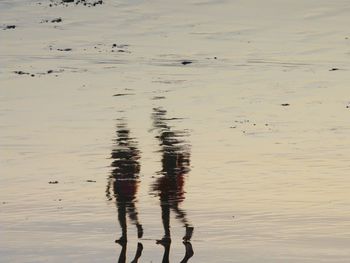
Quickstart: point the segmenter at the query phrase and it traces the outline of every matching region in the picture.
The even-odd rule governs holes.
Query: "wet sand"
[[[350,81],[349,67],[350,47],[349,15],[350,5],[347,1],[274,1],[200,1],[56,1],[2,0],[0,5],[0,257],[2,262],[310,262],[348,262],[350,255],[349,147]]]

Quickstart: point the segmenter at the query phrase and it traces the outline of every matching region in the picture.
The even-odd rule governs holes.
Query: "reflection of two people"
[[[170,225],[170,211],[174,212],[177,219],[179,219],[185,228],[185,234],[183,238],[183,242],[186,250],[185,256],[181,262],[187,262],[193,255],[193,250],[190,241],[193,232],[193,228],[187,220],[185,211],[179,208],[180,203],[185,199],[184,194],[184,184],[185,178],[190,169],[190,149],[181,138],[187,135],[185,132],[178,131],[174,131],[168,126],[166,116],[166,111],[155,107],[153,114],[154,127],[158,132],[158,138],[160,142],[162,157],[162,169],[160,172],[161,176],[154,182],[152,189],[160,199],[160,203],[162,214],[162,220],[164,231],[164,237],[156,242],[165,248],[162,262],[169,262],[169,257],[171,240]]]
[[[115,141],[115,147],[112,151],[111,157],[113,161],[111,165],[113,169],[109,178],[106,193],[109,200],[112,200],[111,189],[112,188],[118,212],[118,218],[122,231],[122,236],[115,242],[122,246],[122,248],[118,262],[126,262],[127,236],[127,221],[126,217],[128,216],[132,224],[136,226],[138,238],[143,237],[143,229],[138,218],[138,213],[135,204],[137,191],[139,183],[138,179],[140,170],[140,162],[139,164],[140,153],[137,147],[137,143],[134,139],[129,137],[130,132],[126,127],[125,123],[122,123],[117,126],[117,137]],[[138,245],[134,260],[131,262],[138,262],[138,260],[141,255],[143,247],[141,243],[138,243]]]

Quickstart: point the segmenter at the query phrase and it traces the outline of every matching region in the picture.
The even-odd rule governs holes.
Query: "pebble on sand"
[[[11,29],[15,29],[16,27],[16,25],[7,25],[4,29],[4,30]]]
[[[182,61],[181,64],[183,65],[187,65],[193,63],[192,61],[184,60],[186,61]]]
[[[62,18],[58,18],[51,20],[51,23],[58,23],[62,22]]]
[[[94,180],[86,180],[86,182],[95,183],[97,182]]]
[[[47,183],[52,184],[58,184],[60,182],[56,181],[50,181]]]

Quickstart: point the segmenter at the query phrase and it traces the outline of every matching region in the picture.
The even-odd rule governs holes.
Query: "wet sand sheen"
[[[350,255],[348,158],[350,141],[348,136],[349,94],[349,4],[345,1],[248,1],[97,1],[40,1],[14,0],[0,2],[0,171],[0,226],[0,257],[5,262],[127,262],[348,262]]]

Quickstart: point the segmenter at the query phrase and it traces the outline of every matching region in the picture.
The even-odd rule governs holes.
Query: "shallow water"
[[[143,246],[140,262],[161,262],[168,251],[170,262],[179,262],[195,251],[189,262],[347,262],[350,257],[349,145],[349,76],[350,34],[348,29],[350,4],[346,1],[215,1],[107,1],[94,7],[70,4],[50,7],[48,1],[0,1],[0,165],[1,169],[0,186],[0,248],[1,262],[131,262]],[[123,218],[127,216],[127,242],[114,243],[123,236]],[[185,238],[186,226],[193,229],[193,235]],[[5,29],[6,25],[16,25],[15,29]],[[62,17],[60,24],[50,21]],[[17,74],[13,71],[19,71],[35,75]],[[182,61],[193,62],[183,66]]]

